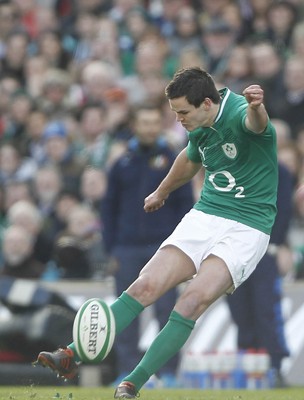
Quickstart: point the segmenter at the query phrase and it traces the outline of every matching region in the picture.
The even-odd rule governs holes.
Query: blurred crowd
[[[0,275],[51,280],[67,278],[102,279],[113,272],[103,240],[103,200],[108,186],[108,172],[118,158],[127,151],[127,145],[133,134],[132,116],[139,105],[154,104],[161,108],[163,137],[176,153],[187,143],[186,133],[176,121],[164,97],[164,89],[176,70],[182,67],[200,65],[211,73],[219,87],[227,86],[239,94],[250,83],[260,83],[265,92],[265,105],[277,130],[279,160],[288,167],[294,178],[294,207],[289,238],[282,256],[282,274],[295,279],[304,278],[304,5],[300,0],[77,0],[0,0],[0,266]],[[194,195],[200,182],[193,182]]]

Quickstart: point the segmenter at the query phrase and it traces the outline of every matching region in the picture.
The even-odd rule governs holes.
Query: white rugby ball
[[[73,326],[73,339],[78,354],[83,362],[88,363],[100,363],[109,353],[113,345],[115,337],[115,320],[111,309],[103,300],[96,298],[88,300],[81,306],[76,315]]]

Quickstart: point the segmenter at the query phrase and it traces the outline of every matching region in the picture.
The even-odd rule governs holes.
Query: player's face
[[[171,110],[175,112],[177,119],[187,131],[192,131],[199,127],[204,127],[211,126],[213,122],[213,118],[211,119],[210,111],[211,109],[212,103],[210,99],[206,98],[198,108],[194,107],[193,105],[189,104],[185,97],[179,97],[181,98],[170,99],[169,103]]]

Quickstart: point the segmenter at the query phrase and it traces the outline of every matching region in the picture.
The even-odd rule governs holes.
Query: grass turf
[[[304,388],[289,388],[280,390],[259,390],[255,391],[239,390],[223,390],[219,391],[182,389],[165,389],[141,390],[140,395],[141,400],[304,400]],[[50,387],[20,386],[12,387],[0,386],[0,400],[49,400],[53,399],[62,400],[108,400],[113,399],[114,388],[84,388],[69,386],[71,387]]]

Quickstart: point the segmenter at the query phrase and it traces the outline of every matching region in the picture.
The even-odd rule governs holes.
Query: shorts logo
[[[232,159],[234,159],[237,155],[237,150],[235,145],[233,144],[235,143],[224,143],[226,144],[222,145],[223,150],[226,156]]]

